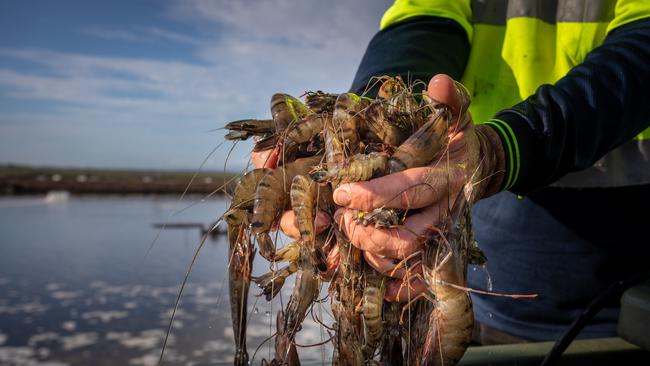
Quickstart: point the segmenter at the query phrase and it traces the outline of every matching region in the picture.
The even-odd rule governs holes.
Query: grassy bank
[[[97,169],[54,167],[44,167],[13,165],[0,166],[0,194],[7,195],[42,194],[52,191],[66,191],[76,194],[180,194],[185,190],[195,172],[191,171],[122,170],[114,169]],[[187,193],[207,194],[214,191],[225,184],[236,175],[228,173],[202,172],[197,175]]]

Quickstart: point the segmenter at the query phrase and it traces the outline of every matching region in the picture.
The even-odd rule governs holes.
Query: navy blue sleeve
[[[369,44],[358,69],[350,91],[357,93],[363,93],[372,77],[385,75],[394,76],[400,75],[405,80],[420,80],[427,83],[432,76],[439,73],[445,73],[457,80],[461,79],[469,56],[470,46],[465,30],[456,22],[448,19],[429,16],[419,16],[410,18],[387,27],[376,34]],[[376,89],[367,94],[373,98],[376,93]]]
[[[511,108],[500,112],[494,117],[505,122],[513,129],[520,152],[519,174],[510,191],[523,194],[553,182],[570,172],[584,169],[592,165],[608,152],[637,135],[650,125],[650,19],[646,18],[621,26],[610,33],[601,45],[590,52],[583,63],[573,68],[568,74],[553,85],[542,85],[532,96]]]

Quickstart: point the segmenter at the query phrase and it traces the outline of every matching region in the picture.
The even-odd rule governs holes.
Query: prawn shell
[[[384,301],[385,287],[383,283],[383,277],[375,270],[366,263],[365,266],[365,272],[366,282],[362,298],[362,310],[365,340],[362,351],[366,359],[371,359],[382,337],[384,330],[384,326],[382,318],[382,312]]]
[[[231,259],[228,271],[229,296],[231,308],[231,315],[233,330],[235,341],[235,356],[234,365],[248,365],[248,354],[246,350],[247,306],[251,276],[252,264],[255,252],[252,248],[249,237],[245,228],[245,220],[239,225],[228,225],[229,245],[229,256]],[[246,214],[246,210],[236,209],[239,213]]]
[[[286,140],[287,140],[293,143],[304,143],[309,141],[316,135],[322,131],[324,126],[324,117],[315,113],[304,118],[298,123],[291,126],[286,135]]]
[[[281,361],[282,366],[286,363],[293,364],[284,359],[288,354],[291,359],[291,347],[293,347],[296,335],[301,328],[301,325],[310,307],[319,294],[319,278],[314,272],[309,255],[303,247],[301,254],[293,290],[285,311],[281,311],[278,315],[277,324],[277,334],[275,338],[275,342],[276,359]],[[295,357],[297,363],[297,353]]]
[[[359,144],[359,137],[358,133],[359,127],[363,124],[362,111],[371,103],[370,99],[359,96],[353,93],[345,93],[338,96],[336,101],[332,118],[333,127],[344,149],[344,154],[347,150],[351,153],[355,152]]]
[[[389,159],[386,155],[379,153],[372,153],[368,154],[357,154],[352,156],[341,163],[325,172],[318,171],[311,174],[313,179],[320,183],[327,182],[331,182],[336,186],[342,183],[348,183],[364,181],[384,175],[387,169]]]
[[[254,203],[253,216],[251,225],[252,233],[257,234],[269,231],[275,218],[278,213],[279,209],[283,207],[285,198],[283,186],[284,184],[283,178],[284,168],[278,168],[267,173],[260,181],[257,187]]]
[[[286,129],[290,124],[313,112],[299,100],[287,94],[281,93],[275,93],[271,99],[271,112],[273,120],[275,124],[275,129],[276,133],[280,133]]]
[[[325,93],[319,90],[315,92],[307,92],[305,99],[305,103],[310,109],[316,113],[332,113],[338,94]]]
[[[316,247],[315,242],[315,230],[314,226],[315,212],[315,206],[317,198],[317,184],[309,178],[303,175],[296,175],[292,181],[290,197],[295,217],[295,223],[299,230],[302,244],[306,247],[311,257],[313,264],[319,271],[324,272],[328,269],[325,256],[320,248]]]
[[[444,110],[433,115],[428,122],[421,127],[399,146],[389,161],[389,173],[393,173],[408,169],[427,165],[439,153],[442,148],[444,143],[448,140],[448,130],[450,118],[449,110],[445,108]]]
[[[254,205],[254,198],[258,184],[263,177],[272,170],[265,168],[258,168],[260,169],[255,169],[244,174],[239,180],[235,188],[231,202],[231,208],[251,209]]]
[[[389,145],[396,146],[400,145],[408,136],[408,131],[400,128],[398,125],[391,123],[389,118],[385,109],[385,102],[381,101],[376,101],[364,111],[366,127],[379,138],[381,142]]]
[[[422,362],[434,365],[456,365],[469,345],[473,327],[473,316],[471,298],[467,292],[444,284],[448,283],[457,285],[462,287],[466,286],[466,276],[468,260],[467,251],[474,241],[471,225],[471,208],[468,197],[463,190],[457,197],[443,227],[449,245],[445,246],[442,239],[437,237],[435,241],[426,246],[423,264],[423,276],[429,290],[435,299],[434,307],[429,319],[429,331],[422,345]],[[447,258],[437,262],[443,248],[447,249],[442,256]],[[465,186],[471,191],[471,183]]]
[[[269,231],[275,219],[280,213],[288,199],[288,195],[291,182],[296,175],[308,173],[316,165],[320,162],[321,157],[315,156],[311,157],[298,159],[284,166],[270,171],[261,178],[257,186],[254,203],[253,214],[251,221],[251,230],[253,234],[257,234]]]

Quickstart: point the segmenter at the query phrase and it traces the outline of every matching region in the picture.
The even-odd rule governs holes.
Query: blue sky
[[[345,91],[349,86],[368,42],[377,30],[380,17],[391,1],[292,1],[288,0],[210,1],[195,0],[161,1],[138,0],[100,1],[21,1],[0,1],[0,163],[14,163],[87,167],[115,167],[169,169],[195,169],[212,149],[223,140],[223,131],[209,132],[229,121],[248,117],[267,118],[270,96],[277,91],[298,95],[307,90]],[[235,148],[228,165],[230,170],[240,170],[246,163],[251,143],[242,143]],[[222,169],[225,156],[232,145],[223,145],[208,163],[208,169]]]

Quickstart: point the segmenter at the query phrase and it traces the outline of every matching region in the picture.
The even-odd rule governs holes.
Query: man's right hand
[[[341,208],[335,213],[335,220],[353,244],[363,251],[366,261],[380,272],[395,278],[387,287],[386,298],[392,301],[405,301],[423,291],[425,287],[421,280],[408,278],[407,275],[422,272],[421,268],[411,268],[408,272],[395,264],[415,255],[423,249],[424,239],[429,231],[438,227],[443,223],[455,199],[467,183],[473,183],[473,199],[476,200],[498,192],[503,175],[504,155],[498,135],[488,126],[475,127],[468,111],[469,97],[463,88],[446,75],[436,75],[429,83],[427,93],[433,100],[448,106],[452,109],[452,120],[449,130],[449,146],[437,155],[430,166],[414,168],[364,182],[343,184],[334,193],[334,200]],[[371,211],[378,208],[395,208],[414,211],[399,227],[385,229],[357,224],[356,210]]]

